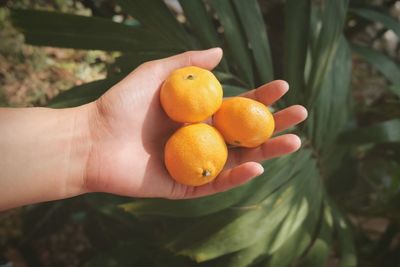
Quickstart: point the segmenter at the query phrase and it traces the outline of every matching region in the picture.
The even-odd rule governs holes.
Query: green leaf
[[[222,42],[214,25],[212,19],[212,15],[207,10],[202,0],[179,0],[180,5],[181,5],[184,12],[185,16],[189,23],[190,28],[201,41],[203,45],[203,48],[218,47],[222,46]],[[220,63],[221,68],[225,71],[229,71],[229,67],[225,57],[223,57]]]
[[[379,123],[369,126],[361,128],[352,129],[345,132],[340,136],[340,142],[347,144],[362,144],[373,143],[396,142],[400,142],[400,118],[391,120]]]
[[[213,26],[212,17],[208,13],[206,9],[202,0],[179,0],[184,12],[185,16],[189,23],[191,28],[196,34],[202,42],[205,48],[221,46],[222,42],[219,38],[218,34],[214,25]]]
[[[174,15],[164,2],[159,0],[131,0],[127,1],[117,0],[118,3],[124,11],[131,15],[141,23],[144,27],[149,29],[153,32],[160,36],[162,40],[158,40],[159,43],[167,43],[176,46],[177,49],[182,50],[190,49],[191,47],[188,36],[183,27],[176,19]]]
[[[82,105],[88,103],[97,99],[121,79],[121,77],[112,77],[105,79],[96,81],[88,83],[74,87],[66,91],[61,93],[49,101],[48,106],[54,108],[59,108],[72,107]]]
[[[346,18],[347,8],[349,0],[343,0],[339,1],[335,0],[325,0],[325,8],[322,17],[322,27],[319,33],[315,49],[312,52],[312,64],[309,79],[307,83],[307,107],[311,108],[322,89],[321,88],[326,76],[333,61],[342,36],[342,30]]]
[[[322,267],[326,266],[327,259],[329,257],[333,234],[334,229],[332,213],[330,207],[326,204],[324,204],[324,210],[321,224],[321,228],[317,236],[305,256],[301,259],[299,263],[299,267]]]
[[[274,253],[270,257],[268,261],[268,266],[273,267],[282,267],[291,266],[296,259],[301,256],[313,240],[312,240],[318,220],[318,216],[309,216],[293,235],[288,238],[284,244]]]
[[[393,94],[394,93],[400,96],[399,88],[400,86],[400,67],[392,60],[387,56],[380,52],[370,48],[362,46],[356,45],[352,45],[352,51],[364,58],[366,61],[378,69],[388,80],[394,84],[394,86],[388,88],[392,90]]]
[[[316,171],[313,161],[309,161],[307,165],[301,166],[303,168],[295,174],[291,180],[260,202],[252,205],[246,201],[242,204],[233,206],[231,209],[236,210],[248,211],[246,213],[234,219],[232,219],[216,232],[208,236],[203,236],[202,239],[195,241],[188,236],[179,236],[169,247],[183,255],[189,256],[200,262],[203,261],[213,259],[222,255],[237,251],[253,245],[261,238],[266,235],[271,235],[269,248],[275,251],[301,224],[309,210],[309,202],[303,199],[306,195],[310,195],[311,191],[316,192],[314,186],[318,185],[313,178]],[[203,224],[199,224],[186,230],[185,233],[191,233],[199,231],[208,226]],[[313,198],[318,199],[319,194],[315,194]],[[292,169],[288,165],[286,169]]]
[[[227,41],[227,45],[231,56],[234,61],[237,71],[242,79],[247,82],[250,87],[254,87],[254,81],[252,63],[250,58],[248,49],[247,44],[243,36],[238,19],[236,15],[233,7],[230,1],[222,0],[211,0],[210,4],[216,12],[219,19],[224,29],[224,35]]]
[[[285,51],[284,58],[284,77],[292,89],[288,93],[287,98],[291,104],[300,102],[301,103],[305,101],[300,97],[305,91],[305,69],[310,27],[311,5],[311,0],[287,0],[285,7],[285,36],[284,47]]]
[[[394,93],[399,96],[400,96],[400,85],[391,85],[393,86],[389,86],[389,89]]]
[[[198,217],[217,212],[233,205],[243,198],[247,192],[244,187],[240,187],[227,192],[220,193],[212,196],[197,199],[183,200],[148,199],[138,200],[120,205],[120,207],[126,211],[135,215],[159,215],[171,217]]]
[[[265,25],[260,8],[258,4],[257,0],[233,0],[238,15],[243,29],[245,33],[250,47],[252,51],[253,58],[256,65],[256,69],[260,78],[260,83],[265,83],[273,80],[274,77],[272,59],[270,49],[269,42]]]
[[[225,84],[232,83],[236,85],[238,85],[242,87],[246,87],[246,83],[240,79],[236,76],[230,73],[213,70],[213,73],[219,81],[220,83]],[[248,89],[244,89],[242,90],[246,90]]]
[[[357,266],[357,258],[355,246],[352,234],[348,224],[343,216],[337,208],[331,204],[335,224],[335,228],[337,232],[339,244],[339,267],[353,267]]]
[[[184,248],[175,244],[174,247],[183,249],[179,250],[179,254],[188,256],[200,262],[216,258],[222,255],[237,251],[253,244],[257,241],[257,237],[264,236],[265,231],[273,232],[287,215],[290,209],[288,203],[292,201],[294,195],[292,187],[282,187],[287,190],[279,190],[270,200],[266,205],[259,205],[248,209],[250,210],[240,217],[232,219],[231,222],[226,223],[223,228],[199,243],[192,244],[191,246]]]
[[[284,267],[291,266],[291,264],[296,258],[300,256],[300,255],[309,244],[311,240],[311,234],[306,230],[304,223],[283,245],[281,248],[271,255],[271,256],[268,260],[268,265],[266,266],[273,267]]]
[[[241,87],[230,85],[224,84],[222,85],[223,87],[224,97],[230,97],[237,96],[246,92],[247,90]]]
[[[250,206],[257,205],[276,191],[296,177],[297,172],[301,170],[303,166],[308,164],[311,157],[311,154],[309,150],[302,150],[288,156],[283,157],[272,160],[266,161],[262,164],[265,170],[263,174],[252,182],[247,195],[241,202],[241,206]]]
[[[347,43],[343,37],[340,42],[335,59],[331,62],[332,65],[327,73],[324,81],[320,89],[320,93],[317,98],[314,105],[310,111],[310,114],[306,125],[307,135],[316,148],[319,150],[327,151],[336,147],[336,141],[337,137],[344,127],[347,122],[349,113],[350,86],[352,65],[351,58],[351,54]]]
[[[138,199],[120,206],[126,211],[135,215],[160,215],[170,217],[198,217],[214,213],[230,207],[243,199],[246,199],[244,205],[251,205],[256,201],[258,201],[278,188],[288,180],[284,173],[289,174],[283,167],[288,165],[289,161],[304,158],[308,158],[298,154],[299,155],[285,157],[269,161],[264,167],[266,171],[272,177],[265,182],[266,177],[261,176],[255,179],[251,182],[243,186],[211,196],[189,200],[176,200],[154,199]],[[252,194],[252,198],[248,198],[250,192],[254,193],[256,189],[260,189],[260,193],[256,194]]]
[[[305,248],[308,244],[310,240],[310,234],[305,234],[309,229],[312,233],[319,218],[322,194],[322,185],[319,181],[318,173],[312,163],[312,159],[308,158],[306,164],[301,165],[302,170],[294,176],[295,177],[277,191],[284,191],[291,187],[294,189],[293,196],[290,201],[287,197],[281,195],[278,199],[284,203],[288,199],[287,206],[284,204],[278,207],[274,206],[272,210],[277,208],[287,210],[286,214],[280,221],[269,222],[275,219],[276,214],[268,212],[261,220],[257,227],[263,229],[253,236],[257,239],[255,243],[241,250],[221,258],[221,262],[220,266],[229,266],[233,267],[248,266],[261,258],[265,258],[268,253],[272,257],[267,266],[276,266],[271,264],[272,262],[277,265],[283,264],[285,260],[292,260],[287,254],[293,255],[292,245],[296,246],[295,253],[301,253],[303,249],[299,249],[299,242],[295,240],[301,240],[301,244]],[[266,198],[261,205],[274,198],[274,194]],[[295,179],[304,179],[305,185],[298,185],[300,181]],[[251,229],[243,230],[245,232],[250,233]],[[287,255],[284,257],[280,256]]]
[[[24,33],[26,42],[30,44],[82,49],[95,49],[111,51],[129,51],[133,52],[142,51],[150,51],[154,50],[161,51],[177,51],[176,47],[159,41],[158,37],[142,28],[129,26],[120,23],[116,23],[110,20],[97,17],[89,17],[53,12],[33,10],[12,10],[11,15],[12,20],[15,26]]]
[[[147,62],[148,61],[155,60],[171,56],[175,54],[176,53],[171,52],[155,51],[153,52],[140,52],[132,54],[130,53],[123,54],[123,55],[117,58],[116,57],[115,63],[111,66],[108,74],[113,73],[127,74],[143,63]]]
[[[364,18],[368,20],[382,23],[387,29],[393,30],[397,35],[400,39],[400,23],[394,18],[387,14],[368,8],[353,8],[349,10]]]

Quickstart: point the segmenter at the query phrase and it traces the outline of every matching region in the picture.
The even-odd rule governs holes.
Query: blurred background
[[[246,1],[203,1],[201,6],[185,1],[166,1],[166,6],[176,20],[172,26],[181,25],[189,37],[180,37],[181,32],[147,19],[151,16],[164,18],[159,1],[127,1],[97,0],[0,0],[0,107],[21,107],[42,106],[65,107],[77,105],[95,99],[110,85],[142,62],[182,51],[221,45],[228,56],[215,73],[223,83],[226,95],[233,95],[273,79],[283,78],[290,81],[292,91],[282,106],[292,103],[302,103],[311,110],[310,123],[296,130],[304,137],[306,149],[310,148],[310,160],[314,160],[322,195],[315,209],[315,227],[309,230],[310,238],[304,245],[299,245],[300,228],[289,232],[280,246],[271,251],[259,244],[250,244],[259,249],[239,255],[249,261],[239,260],[231,255],[245,251],[250,245],[223,251],[202,261],[197,248],[187,254],[196,261],[180,255],[178,247],[163,249],[157,239],[169,238],[177,232],[177,225],[188,232],[196,230],[192,220],[200,217],[210,221],[205,235],[213,236],[217,232],[212,217],[224,211],[231,203],[220,209],[195,215],[180,211],[204,202],[187,202],[179,204],[162,201],[136,204],[124,210],[115,207],[133,200],[98,194],[52,203],[39,204],[0,213],[0,266],[229,266],[400,266],[400,0],[352,0],[344,7],[337,1],[322,0],[304,1],[264,0],[247,2],[255,5],[248,9],[259,12],[262,24],[243,8]],[[11,12],[18,9],[43,10],[106,20],[128,27],[159,28],[168,34],[179,36],[166,47],[150,47],[151,51],[145,51],[132,41],[132,51],[121,46],[84,44],[63,39],[56,32],[63,32],[93,35],[100,34],[102,24],[90,26],[87,32],[79,33],[79,20],[74,28],[67,23],[74,22],[72,17],[53,17],[41,14]],[[249,63],[239,56],[242,46],[249,52]],[[228,25],[240,25],[243,41],[237,39],[239,35]],[[289,262],[274,261],[274,254],[288,258]],[[308,215],[294,220],[304,223],[311,215],[311,208]],[[335,129],[333,137],[320,128]],[[251,192],[249,186],[235,205]],[[45,25],[57,21],[58,30]],[[346,222],[346,231],[341,233],[339,227]],[[47,34],[45,38],[35,36],[38,32]],[[265,62],[258,61],[257,56],[266,58]],[[342,36],[348,45],[343,49]],[[270,190],[278,189],[285,185],[281,184]],[[299,253],[287,252],[299,248]],[[324,217],[330,230],[325,229]],[[350,62],[347,70],[346,56]],[[330,65],[337,71],[331,73]],[[237,229],[246,233],[245,227]],[[98,93],[89,92],[90,87]],[[264,201],[269,195],[259,199]]]

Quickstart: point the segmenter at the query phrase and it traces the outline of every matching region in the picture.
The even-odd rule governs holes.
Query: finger
[[[287,82],[282,80],[277,80],[263,85],[257,88],[243,94],[241,96],[250,98],[260,102],[268,106],[271,105],[282,97],[289,90],[289,86]]]
[[[303,106],[299,105],[294,105],[287,108],[277,112],[273,114],[275,122],[275,128],[274,132],[277,133],[285,130],[295,125],[300,123],[306,119],[308,115],[307,111]]]
[[[191,187],[191,190],[186,190],[186,194],[182,198],[195,198],[203,196],[211,195],[217,193],[225,191],[238,186],[247,182],[253,178],[262,174],[264,170],[262,166],[258,163],[252,162],[248,162],[241,165],[231,169],[223,171],[214,181],[208,184],[202,186],[196,187]]]
[[[187,66],[195,66],[203,68],[210,70],[218,65],[222,57],[223,53],[222,49],[217,47],[206,50],[190,51],[173,56],[166,58],[149,62],[150,64],[154,64],[160,68],[157,68],[157,73],[160,79],[164,80],[173,70]]]
[[[267,142],[256,148],[234,148],[229,151],[229,156],[227,164],[228,168],[231,168],[249,161],[260,162],[294,152],[298,150],[301,146],[301,142],[300,138],[296,135],[292,134],[288,134],[276,137],[269,140]]]

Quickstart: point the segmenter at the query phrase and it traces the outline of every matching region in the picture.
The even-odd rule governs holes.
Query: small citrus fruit
[[[263,104],[257,101],[248,98],[240,97],[234,97],[224,100],[220,108],[214,116],[213,121],[214,125],[223,136],[226,142],[233,145],[245,147],[256,147],[260,145],[270,138],[273,133],[275,126],[275,124],[273,116],[267,107]]]
[[[192,123],[204,121],[217,111],[222,102],[223,96],[222,86],[214,75],[210,71],[194,66],[190,66],[174,70],[164,82],[161,88],[160,95],[160,99],[162,107],[170,118],[175,121],[180,122]]]
[[[213,127],[207,124],[201,123],[184,126],[176,131],[169,139],[166,143],[164,157],[166,167],[170,175],[179,183],[192,186],[197,186],[205,184],[216,178],[223,168],[227,159],[227,147],[223,138],[219,132]]]

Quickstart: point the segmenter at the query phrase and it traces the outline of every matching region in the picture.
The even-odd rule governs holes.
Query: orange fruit
[[[175,132],[169,139],[166,144],[164,154],[165,165],[170,175],[179,183],[192,186],[197,186],[205,184],[216,178],[223,168],[226,162],[228,154],[227,147],[223,138],[219,132],[213,127],[207,124],[201,123],[196,124],[190,124],[182,127]]]
[[[223,101],[222,105],[213,118],[213,124],[223,136],[226,142],[233,145],[245,147],[256,147],[260,145],[270,138],[274,131],[275,125],[273,116],[267,107],[263,104],[257,101],[248,98],[240,97],[233,97]]]
[[[222,86],[214,75],[210,71],[194,66],[190,66],[174,70],[164,82],[161,88],[160,97],[161,105],[169,117],[174,121],[186,123],[192,123],[204,121],[217,111],[222,102],[223,96]]]

